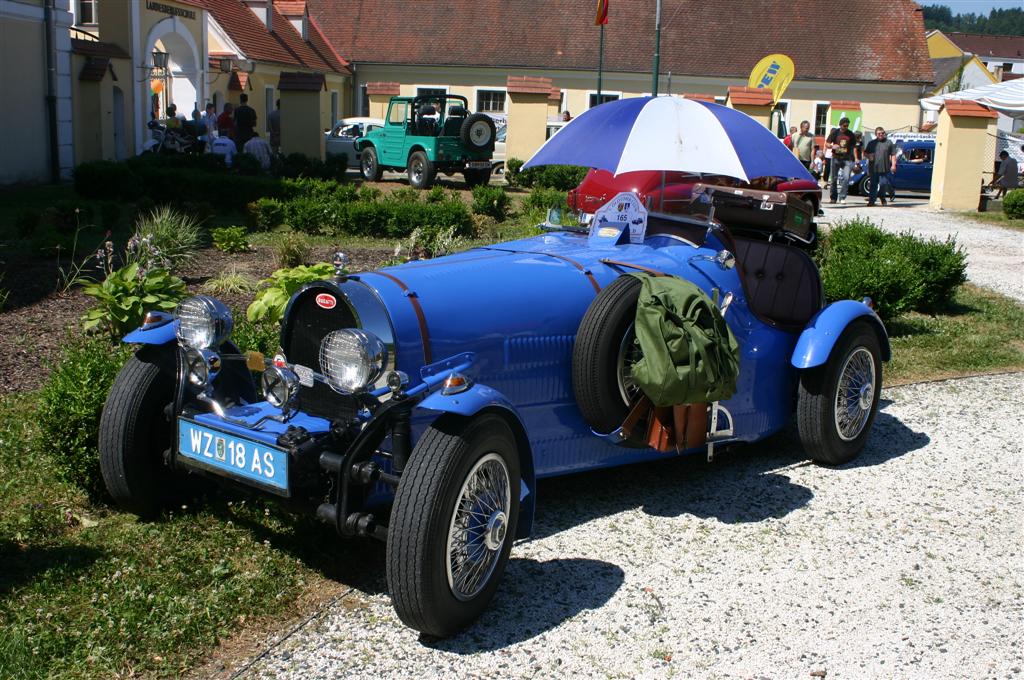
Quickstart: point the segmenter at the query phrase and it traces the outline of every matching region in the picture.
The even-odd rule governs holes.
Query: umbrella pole
[[[599,49],[599,58],[597,84],[597,93],[596,97],[598,106],[602,103],[602,82],[603,60],[604,38],[604,33],[605,25],[601,24],[600,28]]]
[[[657,97],[658,93],[660,62],[660,41],[662,0],[656,0],[656,17],[654,50],[653,61],[652,86],[652,96]]]

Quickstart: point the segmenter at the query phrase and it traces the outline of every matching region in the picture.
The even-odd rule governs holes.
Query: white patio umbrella
[[[938,111],[943,105],[945,100],[954,99],[974,101],[1013,118],[1024,118],[1024,78],[990,84],[975,88],[919,99],[922,108],[929,111]]]

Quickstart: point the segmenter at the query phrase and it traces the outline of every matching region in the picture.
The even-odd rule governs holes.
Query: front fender
[[[171,315],[161,312],[151,312],[150,314],[157,317],[157,321],[143,325],[132,331],[122,338],[123,342],[136,344],[161,345],[176,341],[176,334],[179,321]]]
[[[851,300],[843,300],[831,304],[821,310],[812,318],[799,337],[791,357],[791,364],[798,369],[804,369],[822,365],[826,362],[837,340],[850,323],[861,317],[867,318],[878,335],[882,361],[888,361],[892,355],[887,333],[881,320],[867,304]]]
[[[525,428],[516,410],[504,394],[486,385],[476,384],[466,391],[458,394],[445,395],[438,391],[425,398],[417,407],[468,418],[485,411],[496,413],[504,417],[515,437],[519,456],[521,477],[520,500],[520,511],[516,534],[517,539],[527,538],[531,534],[536,505],[536,481],[532,454]]]

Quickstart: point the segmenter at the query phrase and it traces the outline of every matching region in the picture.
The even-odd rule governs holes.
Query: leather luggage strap
[[[432,356],[429,332],[424,313],[422,308],[418,300],[416,293],[410,290],[402,280],[390,274],[380,271],[367,272],[385,277],[399,286],[405,296],[409,299],[417,318],[423,345],[424,365],[428,365],[432,363]]]
[[[583,265],[569,257],[547,252],[518,250],[486,247],[482,249],[513,253],[532,254],[546,256],[558,259],[566,262],[572,265],[578,270],[585,274],[596,293],[600,292],[601,288],[590,270],[586,269]]]
[[[671,276],[664,272],[632,263],[618,261],[605,258],[600,260],[601,263],[620,267],[630,268],[641,271],[656,277]]]

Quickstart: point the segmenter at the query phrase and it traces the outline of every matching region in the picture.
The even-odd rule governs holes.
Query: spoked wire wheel
[[[490,453],[482,458],[469,473],[461,489],[451,520],[447,542],[447,580],[454,596],[461,601],[471,600],[484,588],[496,564],[507,535],[510,500],[509,473],[502,458],[495,453]]]
[[[859,347],[849,355],[843,367],[838,380],[834,406],[835,410],[835,422],[838,435],[844,441],[851,441],[857,438],[863,430],[871,414],[874,403],[875,371],[875,363],[869,351],[864,347]]]
[[[631,323],[622,338],[616,361],[616,376],[619,393],[625,404],[630,405],[634,404],[640,396],[640,389],[632,375],[632,368],[643,356],[638,342],[635,335],[635,324]]]

